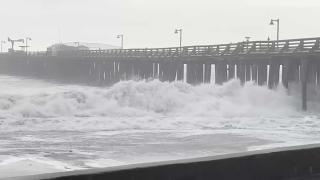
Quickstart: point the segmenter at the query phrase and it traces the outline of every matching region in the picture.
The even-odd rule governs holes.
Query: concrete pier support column
[[[301,76],[302,92],[301,90],[302,94],[302,110],[305,111],[307,110],[307,73],[308,59],[301,59]]]
[[[276,88],[279,84],[280,76],[280,63],[278,62],[276,62],[275,66],[275,70],[274,81]]]
[[[222,83],[224,83],[228,81],[228,70],[227,66],[228,62],[225,60],[223,61],[222,61],[220,65],[219,64],[220,67],[221,73],[222,77],[221,75],[222,79]]]
[[[149,77],[149,79],[153,79],[154,77],[154,63],[152,61],[148,61],[150,62],[147,62],[148,69],[150,74]]]
[[[162,64],[162,70],[163,74],[162,77],[162,81],[165,82],[169,80],[169,69],[170,61],[168,60],[169,61],[164,61]]]
[[[269,89],[272,89],[274,86],[274,79],[275,67],[273,62],[272,64],[272,60],[270,61],[269,70],[268,85]]]
[[[110,72],[110,80],[109,85],[111,85],[115,83],[115,64],[113,60],[112,59],[109,63],[111,64],[109,64]]]
[[[125,64],[127,62],[124,61],[118,61],[119,69],[119,80],[125,80],[125,69],[126,71]]]
[[[89,67],[88,67],[86,62],[86,58],[85,57],[80,59],[79,60],[79,66],[81,73],[80,78],[81,78],[79,82],[84,84],[88,83],[89,79],[89,71],[90,73]],[[61,62],[60,64],[59,60],[60,61],[59,57],[57,60],[58,62],[58,69],[59,69],[58,71],[60,75],[59,74],[59,79],[61,79],[60,76],[62,75],[60,67]]]
[[[219,74],[221,74],[220,70],[221,71],[219,67],[219,61],[216,61],[215,64],[215,84],[220,85],[222,84],[221,75]]]
[[[81,71],[80,73],[81,67],[81,58],[76,57],[71,60],[72,65],[72,69],[73,73],[74,74],[72,80],[73,78],[73,82],[79,82],[81,81],[80,76],[81,78]],[[58,76],[57,71],[58,73],[57,68],[58,65],[56,63],[52,63],[50,64],[52,69],[54,69],[55,73],[53,74],[52,75],[53,78],[58,78],[59,74]]]
[[[104,72],[103,65],[104,67],[104,62],[102,58],[98,58],[100,59],[97,59],[96,64],[96,80],[95,82],[98,86],[102,86],[104,82]]]
[[[133,75],[134,75],[133,68],[133,62],[129,61],[127,62],[126,62],[125,79],[128,80],[132,79]]]
[[[158,62],[154,62],[153,65],[153,77],[156,79],[158,79],[158,71],[159,73],[158,69],[158,65],[159,63]]]
[[[236,60],[235,62],[236,66],[236,78],[239,79],[240,79],[240,78],[241,74],[240,76],[241,69],[240,71],[241,67],[240,64],[240,60]]]
[[[262,86],[266,84],[267,82],[267,75],[268,71],[267,64],[263,62],[260,62],[258,65],[258,85]]]
[[[104,78],[102,84],[103,86],[107,86],[109,81],[110,81],[110,70],[107,68],[109,68],[108,66],[108,62],[109,61],[105,60],[102,66],[102,69],[104,73]]]
[[[215,67],[216,83],[217,84],[221,85],[226,82],[227,82],[227,62],[225,61],[216,61]]]
[[[145,67],[146,69],[145,61],[139,61],[138,64],[139,62],[139,67],[138,65],[139,71],[139,75],[141,79],[145,79],[146,77],[146,71]]]
[[[282,83],[284,87],[288,89],[289,77],[290,73],[289,75],[289,69],[291,68],[290,65],[290,61],[289,59],[285,59],[283,60],[282,71]]]
[[[161,80],[162,82],[163,76],[163,61],[161,62],[159,62],[159,69],[158,76],[159,80]]]
[[[139,69],[140,75],[142,79],[148,79],[146,78],[147,76],[148,71],[147,66],[145,61],[141,61],[140,64]]]
[[[307,68],[307,82],[311,84],[316,84],[316,80],[317,74],[316,75],[317,69],[315,61],[311,60],[309,60]]]
[[[174,60],[170,62],[169,65],[169,82],[174,82],[176,79],[176,77],[178,69],[178,61]]]
[[[141,63],[143,62],[139,61],[135,61],[133,66],[134,68],[134,74],[135,78],[139,78],[139,79],[143,78],[142,75],[143,75],[141,71]]]
[[[189,61],[186,65],[186,82],[189,84],[191,84],[191,65]]]
[[[179,61],[178,63],[177,76],[177,81],[184,81],[184,62],[183,61]]]
[[[192,62],[191,65],[191,83],[192,85],[196,85],[197,81],[197,77],[196,73],[197,69],[197,64],[194,62]]]
[[[271,57],[270,60],[269,70],[269,74],[268,85],[269,89],[273,89],[275,87],[279,84],[279,77],[280,63],[278,61],[280,60],[276,57]]]
[[[100,71],[99,69],[100,73],[100,80],[99,85],[101,86],[105,86],[106,85],[105,82],[105,67],[106,61],[102,59],[101,58],[101,63],[99,67]]]
[[[204,83],[210,83],[211,81],[211,69],[212,65],[210,61],[209,63],[208,60],[205,64]]]
[[[195,81],[195,66],[194,62],[188,62],[187,67],[187,83],[194,85]]]
[[[144,65],[145,79],[151,79],[149,78],[153,77],[153,62],[149,61],[145,61]]]
[[[167,80],[166,81],[170,82],[174,81],[172,79],[174,78],[172,77],[174,72],[173,73],[174,69],[173,71],[174,67],[173,69],[173,63],[171,59],[170,61],[168,61],[166,66],[167,68],[167,77],[166,75]]]
[[[287,60],[287,68],[288,66],[287,71],[287,78],[288,84],[296,81],[296,70],[298,70],[297,72],[299,73],[299,66],[300,62],[298,62],[295,60],[291,58],[286,58],[288,59],[284,60],[283,66],[282,70],[283,68],[282,75],[285,71],[286,62]],[[281,80],[284,82],[284,79]],[[284,76],[281,77],[284,78]]]
[[[123,75],[122,76],[123,80],[127,80],[127,75],[129,71],[128,67],[130,62],[126,61],[122,61],[121,64],[123,67]]]
[[[234,79],[236,74],[235,73],[235,61],[233,60],[229,60],[228,63],[228,80]]]
[[[238,64],[239,68],[239,72],[238,75],[239,73],[239,78],[242,85],[245,83],[246,77],[246,68],[245,61],[243,60],[239,60],[239,66]]]
[[[118,61],[114,61],[114,68],[115,66],[114,71],[114,84],[119,82],[120,80],[120,75],[119,68],[120,62]]]
[[[196,77],[196,81],[195,84],[198,85],[203,83],[203,71],[204,73],[203,68],[203,62],[196,62],[195,66],[196,70],[195,68]]]
[[[96,75],[95,77],[96,66],[94,61],[91,60],[93,59],[87,59],[88,63],[88,65],[90,69],[88,80],[88,82],[87,83],[91,85],[93,81],[94,83],[95,81],[95,79]],[[68,80],[66,81],[70,81],[70,74],[69,74],[67,69],[64,69],[65,77]],[[68,62],[68,66],[65,67],[69,67],[69,63]]]
[[[137,61],[133,61],[132,64],[132,77],[137,78],[135,77],[139,77],[139,66],[138,68],[139,64]]]
[[[258,69],[258,67],[256,63],[253,63],[252,66],[252,82],[253,80],[256,84],[258,79],[258,73],[257,75]]]
[[[74,68],[73,70],[75,75],[74,81],[77,83],[81,83],[81,78],[82,74],[81,69],[82,67],[81,66],[82,58],[77,57],[77,59],[76,57],[73,64]],[[53,64],[53,70],[54,68],[55,72],[54,78],[56,79],[60,79],[59,76],[58,64],[56,63]]]
[[[249,81],[251,81],[251,66],[248,61],[248,59],[245,66],[246,70],[246,82]]]
[[[320,84],[320,62],[316,62],[316,65],[315,65],[317,69],[317,85],[319,88]]]
[[[192,85],[196,85],[197,81],[197,73],[196,75],[197,68],[197,64],[194,62],[192,62],[191,67],[191,83]]]

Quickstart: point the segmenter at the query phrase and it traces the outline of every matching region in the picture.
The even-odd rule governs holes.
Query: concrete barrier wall
[[[224,180],[268,180],[303,179],[318,179],[315,175],[320,174],[320,144],[309,145],[284,148],[280,148],[269,150],[264,150],[225,155],[190,159],[150,163],[123,166],[107,168],[102,168],[79,171],[68,172],[47,174],[17,178],[8,178],[11,180],[42,180],[46,179],[63,180],[139,180]]]

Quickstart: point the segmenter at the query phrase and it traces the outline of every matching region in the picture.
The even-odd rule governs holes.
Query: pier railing
[[[57,52],[56,56],[61,57],[102,57],[125,58],[167,58],[190,57],[219,57],[242,56],[266,55],[268,56],[274,54],[309,54],[320,53],[320,48],[319,44],[320,36],[315,38],[293,39],[286,40],[272,41],[255,41],[224,44],[215,45],[193,46],[176,47],[162,48],[128,49],[93,50],[65,51],[61,51]],[[35,53],[31,52],[27,54],[30,56],[52,56],[51,52],[37,52]]]

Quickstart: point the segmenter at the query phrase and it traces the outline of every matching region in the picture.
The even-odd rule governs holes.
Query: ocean
[[[138,80],[122,81],[110,87],[95,87],[80,85],[68,85],[32,79],[4,76],[0,76],[0,178],[54,172],[123,165],[128,164],[217,155],[278,147],[317,143],[320,143],[320,97],[317,85],[308,85],[308,112],[301,111],[301,86],[297,84],[290,84],[290,91],[279,85],[275,90],[271,90],[266,86],[258,86],[253,82],[247,82],[243,87],[238,79],[234,79],[220,86],[213,83],[194,86],[181,82],[168,83],[157,80]]]

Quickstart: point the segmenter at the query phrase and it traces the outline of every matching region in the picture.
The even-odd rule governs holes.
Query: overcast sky
[[[116,38],[118,34],[124,34],[124,48],[167,47],[179,46],[179,35],[173,33],[176,28],[183,29],[183,46],[190,45],[204,45],[235,42],[243,41],[245,36],[250,36],[252,40],[266,40],[269,35],[271,39],[276,39],[276,26],[269,26],[270,19],[280,19],[280,39],[311,37],[320,37],[320,24],[318,20],[320,16],[320,0],[0,0],[0,17],[1,23],[0,40],[5,40],[9,37],[15,39],[31,37],[30,50],[35,51],[43,51],[48,46],[59,41],[59,27],[61,31],[61,42],[84,42],[105,43],[120,46],[121,40]],[[8,43],[3,48],[8,49]]]

